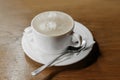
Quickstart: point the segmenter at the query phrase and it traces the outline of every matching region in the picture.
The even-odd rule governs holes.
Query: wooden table
[[[63,0],[0,0],[0,80],[120,80],[120,0],[69,0],[67,1]],[[21,41],[23,30],[30,25],[30,23],[33,17],[39,13],[44,11],[48,11],[49,10],[58,10],[63,11],[71,15],[74,19],[75,20],[80,22],[86,26],[93,34],[97,44],[95,44],[94,48],[88,57],[87,57],[83,60],[75,64],[69,66],[61,67],[54,67],[48,68],[40,74],[34,77],[29,73],[42,65],[37,63],[33,61],[25,55],[21,46]]]

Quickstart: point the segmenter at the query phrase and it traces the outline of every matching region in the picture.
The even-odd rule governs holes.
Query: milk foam
[[[56,30],[57,26],[57,23],[54,21],[53,21],[57,15],[57,14],[53,12],[49,12],[46,16],[46,18],[51,19],[53,20],[47,20],[42,23],[39,25],[39,29],[45,32]],[[43,14],[43,16],[41,15],[43,18],[44,16]]]
[[[54,11],[49,11],[51,12],[46,12],[42,13],[34,20],[36,20],[35,23],[36,21],[35,25],[37,23],[36,27],[35,27],[37,31],[43,34],[48,35],[55,36],[56,35],[60,35],[65,33],[69,30],[71,30],[73,26],[71,18],[67,15],[66,14]]]
[[[51,31],[56,30],[56,26],[57,27],[55,22],[51,22],[53,21],[49,22],[46,22],[42,23],[39,25],[39,29],[46,32],[49,31]]]
[[[48,18],[52,18],[57,16],[57,14],[53,12],[49,12],[48,14]]]

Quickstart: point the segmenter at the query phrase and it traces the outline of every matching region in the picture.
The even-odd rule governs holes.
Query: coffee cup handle
[[[80,34],[74,33],[72,35],[72,46],[77,47],[81,46],[82,38],[82,36]]]
[[[71,40],[71,45],[70,46],[76,47],[80,47],[83,39],[81,35],[75,32],[72,32],[71,35],[72,39]]]
[[[84,39],[82,37],[80,34],[76,33],[73,32],[72,35],[72,45],[68,46],[67,48],[67,52],[74,53],[80,52],[82,50],[86,47],[87,43],[88,42]]]

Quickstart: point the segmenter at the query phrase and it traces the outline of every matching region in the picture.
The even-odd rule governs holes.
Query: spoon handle
[[[58,58],[64,55],[64,52],[62,53],[54,59],[49,62],[50,63],[45,64],[32,72],[30,73],[34,76],[38,74],[44,70],[46,68],[56,61]]]

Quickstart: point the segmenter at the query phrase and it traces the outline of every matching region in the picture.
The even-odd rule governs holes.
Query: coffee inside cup
[[[44,12],[39,14],[32,20],[32,24],[31,24],[37,32],[38,32],[45,35],[50,36],[58,36],[66,33],[70,31],[73,27],[73,20],[70,16],[65,13],[57,11],[46,11],[48,12]]]

